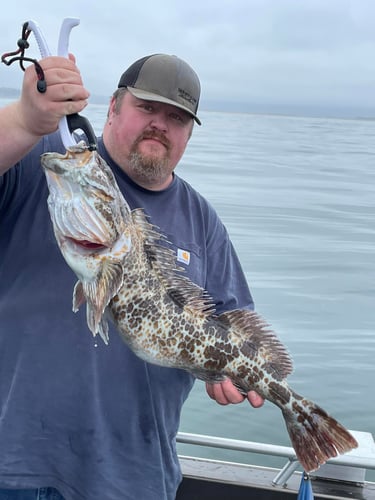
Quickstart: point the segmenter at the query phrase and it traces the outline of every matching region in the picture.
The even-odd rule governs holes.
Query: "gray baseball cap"
[[[200,94],[200,82],[198,77],[194,70],[184,61],[176,56],[163,54],[154,54],[142,58],[133,63],[122,75],[119,82],[118,87],[127,87],[131,94],[138,98],[153,101],[161,102],[173,105],[189,113],[199,125],[202,125],[196,114],[198,109]]]

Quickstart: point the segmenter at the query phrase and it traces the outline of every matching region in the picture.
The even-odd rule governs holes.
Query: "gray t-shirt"
[[[46,203],[48,192],[39,157],[45,151],[65,151],[58,136],[54,134],[45,138],[18,164],[0,178],[0,488],[28,488],[48,486],[57,488],[67,500],[149,500],[174,499],[181,475],[175,448],[175,436],[178,430],[181,408],[194,383],[193,377],[181,370],[160,367],[143,362],[130,351],[111,326],[109,346],[93,338],[87,327],[84,306],[76,315],[72,311],[72,293],[76,278],[63,259],[55,241]],[[121,189],[131,208],[142,207],[171,242],[177,254],[185,257],[180,263],[195,283],[206,288],[217,304],[217,312],[237,308],[253,308],[252,299],[244,276],[226,230],[211,205],[177,174],[168,189],[158,192],[148,191],[135,184],[110,159],[100,139],[100,153],[112,168]]]

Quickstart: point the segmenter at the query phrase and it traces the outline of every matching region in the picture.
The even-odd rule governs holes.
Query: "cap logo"
[[[197,101],[198,100],[193,97],[186,91],[184,89],[178,88],[178,96],[193,105],[196,105]]]

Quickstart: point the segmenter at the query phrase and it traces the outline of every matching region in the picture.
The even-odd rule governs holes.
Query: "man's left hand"
[[[259,408],[264,404],[264,400],[257,392],[253,391],[248,392],[246,397],[238,391],[238,390],[229,379],[227,379],[221,382],[212,384],[206,382],[206,389],[207,393],[211,399],[215,400],[219,405],[237,404],[243,402],[246,398],[254,408]]]

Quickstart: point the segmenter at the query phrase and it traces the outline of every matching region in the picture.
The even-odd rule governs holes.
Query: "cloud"
[[[373,60],[375,45],[375,31],[372,25],[375,12],[375,3],[371,0],[233,0],[229,1],[193,0],[187,4],[169,0],[134,2],[130,3],[118,0],[96,3],[67,0],[47,9],[44,1],[36,0],[32,4],[19,0],[16,9],[3,5],[0,34],[0,52],[14,49],[23,22],[31,17],[39,23],[52,47],[56,46],[59,25],[64,17],[79,17],[82,23],[72,31],[70,48],[75,54],[86,85],[91,93],[110,97],[123,70],[136,59],[150,53],[163,52],[179,55],[195,68],[202,81],[202,106],[218,106],[235,105],[239,110],[264,109],[291,107],[333,107],[338,109],[375,110],[375,67]],[[15,67],[8,68],[0,67],[1,86],[19,85],[23,77]]]

